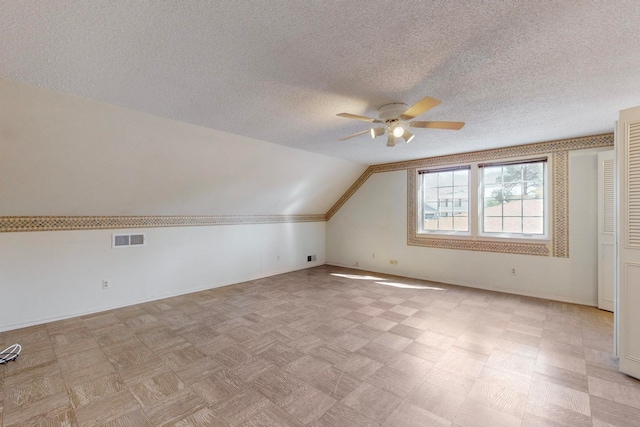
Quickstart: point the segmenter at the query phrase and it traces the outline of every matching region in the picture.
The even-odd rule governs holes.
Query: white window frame
[[[416,235],[422,238],[448,238],[458,240],[478,240],[490,242],[539,243],[549,244],[552,240],[552,187],[551,183],[553,167],[551,154],[542,154],[542,155],[495,159],[449,165],[431,168],[422,168],[416,171],[416,192],[415,196],[416,204]],[[484,203],[482,189],[481,169],[477,165],[482,164],[517,162],[524,162],[541,158],[547,159],[544,169],[544,225],[545,235],[526,235],[515,233],[483,233],[482,228],[483,213]],[[422,223],[423,219],[422,172],[427,171],[447,170],[464,167],[469,167],[469,232],[429,230],[424,230]]]
[[[418,181],[417,186],[418,192],[417,196],[418,208],[418,216],[417,233],[423,235],[436,235],[449,236],[470,237],[472,232],[472,201],[474,200],[472,194],[472,165],[463,164],[461,165],[453,165],[445,167],[423,169],[418,172]],[[428,230],[424,229],[424,224],[423,175],[426,173],[436,173],[456,170],[468,170],[468,231],[444,230]]]
[[[495,161],[483,162],[476,163],[477,171],[478,186],[477,205],[478,210],[477,221],[477,235],[485,239],[505,239],[527,241],[550,241],[551,194],[550,176],[552,157],[551,155],[509,159],[503,159]],[[478,164],[490,165],[493,164],[498,165],[512,163],[513,165],[526,163],[532,160],[543,159],[547,159],[543,164],[543,172],[544,178],[543,189],[544,193],[543,204],[543,234],[503,233],[486,232],[483,230],[484,218],[484,193],[483,168],[477,167]]]

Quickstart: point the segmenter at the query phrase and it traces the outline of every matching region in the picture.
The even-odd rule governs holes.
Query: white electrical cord
[[[20,353],[22,348],[20,344],[16,343],[8,347],[0,353],[0,364],[5,364],[10,361],[14,360],[18,357]]]

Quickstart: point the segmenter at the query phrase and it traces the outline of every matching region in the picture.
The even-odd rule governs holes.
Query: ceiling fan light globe
[[[391,132],[388,135],[387,144],[385,144],[389,147],[394,147],[395,145],[395,138]]]
[[[402,136],[406,143],[408,143],[416,136],[407,130],[405,130]]]
[[[385,128],[383,127],[379,127],[375,128],[372,128],[370,131],[371,137],[374,138],[375,138],[384,134],[385,132]]]
[[[402,137],[405,131],[402,126],[397,126],[393,128],[392,132],[394,137]]]

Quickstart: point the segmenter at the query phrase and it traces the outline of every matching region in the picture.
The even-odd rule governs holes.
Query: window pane
[[[439,177],[438,182],[438,186],[442,187],[445,186],[452,186],[453,184],[453,171],[448,171],[450,172],[441,172],[437,173],[438,177]]]
[[[447,216],[445,217],[441,217],[438,219],[439,225],[439,230],[446,231],[452,231],[453,229],[453,217],[451,216]]]
[[[468,198],[468,186],[457,186],[453,187],[453,197],[457,199],[462,199],[467,200]]]
[[[438,202],[436,201],[428,201],[424,203],[423,212],[424,218],[425,220],[437,218],[437,212]]]
[[[469,187],[468,188],[469,170],[459,170],[455,171],[429,172],[422,175],[423,183],[423,201],[422,212],[423,230],[432,231],[468,231]],[[456,219],[456,216],[464,216],[464,219]]]
[[[495,195],[497,194],[501,194],[503,187],[500,185],[485,185],[484,188],[484,197],[487,198],[491,197],[496,198]]]
[[[541,181],[543,177],[543,163],[533,163],[531,164],[523,165],[523,181]]]
[[[456,186],[467,186],[468,184],[468,179],[469,171],[470,170],[467,169],[463,170],[459,170],[454,172],[454,180],[453,184]]]
[[[544,234],[543,218],[541,217],[523,217],[523,232],[526,234]]]
[[[484,229],[483,231],[488,233],[497,232],[502,232],[502,217],[488,217],[484,218]]]
[[[525,166],[523,170],[523,193],[528,197],[543,198],[544,168],[543,163],[537,163],[535,164],[530,164]]]
[[[437,200],[438,196],[438,189],[436,188],[424,188],[423,191],[423,200]]]
[[[453,187],[449,186],[445,186],[447,187],[439,187],[439,198],[441,199],[448,198],[452,198],[453,194]]]
[[[522,173],[523,165],[513,165],[504,167],[503,174],[503,183],[509,183],[523,180],[522,179]]]
[[[523,216],[543,216],[544,204],[543,199],[524,199],[523,202]]]
[[[522,217],[503,217],[503,232],[510,233],[522,233]]]
[[[513,186],[501,185],[490,185],[484,187],[484,197],[486,198],[491,197],[495,199],[499,202],[506,202],[514,198]],[[516,192],[516,197],[518,195]]]
[[[438,219],[428,219],[430,220],[425,220],[424,223],[423,228],[426,230],[438,230]]]
[[[503,204],[495,199],[485,199],[484,216],[489,217],[502,216],[503,208]]]
[[[458,215],[454,217],[454,229],[457,231],[468,231],[469,227],[468,226],[468,216],[466,216]]]
[[[513,200],[503,204],[503,215],[506,216],[518,216],[518,217],[522,216],[522,200]]]
[[[438,186],[438,174],[436,173],[427,173],[422,175],[423,179],[423,188],[434,188]]]
[[[498,166],[499,167],[487,167],[483,168],[483,173],[484,181],[485,185],[496,184],[502,184],[502,167]]]
[[[528,182],[523,183],[524,187],[524,193],[526,198],[544,198],[544,188],[543,183],[539,182],[528,181]]]
[[[515,183],[509,183],[504,185],[504,192],[507,200],[521,199],[523,194],[523,186],[521,182],[517,182]]]
[[[545,166],[544,162],[528,164],[518,164],[483,168],[481,174],[484,207],[482,223],[484,232],[491,233],[530,234],[544,234],[544,180]]]

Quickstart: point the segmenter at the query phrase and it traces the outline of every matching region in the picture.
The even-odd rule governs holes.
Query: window
[[[469,233],[469,228],[469,166],[455,168],[434,170],[420,171],[421,183],[421,215],[422,221],[420,227],[423,232]]]
[[[451,236],[455,239],[495,241],[504,239],[539,240],[549,240],[549,203],[547,199],[548,187],[548,157],[507,160],[488,163],[474,163],[450,167],[417,171],[416,211],[418,216],[416,233],[425,237],[432,235]]]
[[[479,164],[480,176],[482,186],[481,191],[482,198],[481,227],[482,233],[487,234],[522,237],[531,236],[545,236],[545,172],[546,158],[529,160],[525,162],[516,162],[485,164]]]

